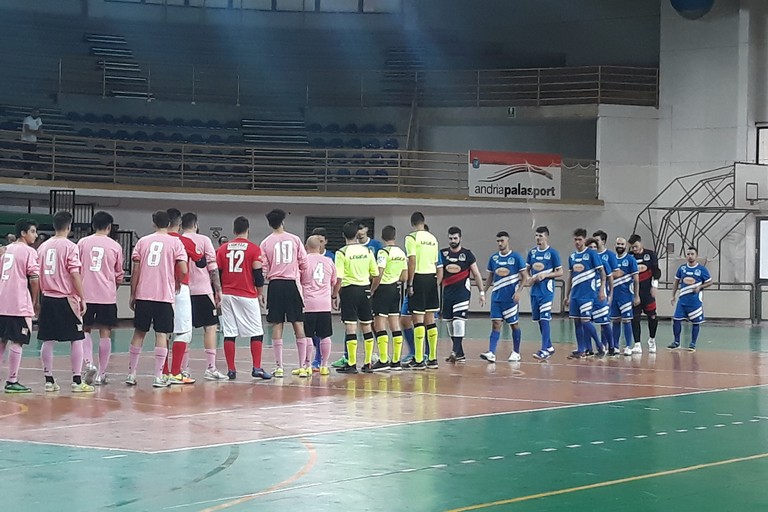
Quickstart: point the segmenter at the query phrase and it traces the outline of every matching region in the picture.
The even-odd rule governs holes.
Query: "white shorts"
[[[221,300],[221,312],[220,319],[223,335],[225,337],[249,337],[260,336],[264,334],[260,307],[258,298],[243,297],[224,294]]]
[[[181,285],[180,291],[175,295],[174,314],[174,334],[180,334],[191,333],[193,328],[192,319],[192,308],[190,291],[188,285]],[[191,335],[189,340],[175,338],[179,341],[191,341]]]

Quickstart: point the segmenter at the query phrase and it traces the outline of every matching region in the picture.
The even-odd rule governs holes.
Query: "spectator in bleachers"
[[[218,239],[218,243],[219,247],[229,242],[228,237],[224,236],[222,236]]]
[[[22,142],[22,156],[24,160],[28,162],[33,162],[38,160],[37,151],[37,137],[43,134],[39,110],[38,108],[33,108],[30,114],[23,120],[21,140]],[[31,169],[32,163],[28,163],[24,165],[27,170]]]
[[[10,233],[8,233],[5,238],[6,242],[6,245],[8,245],[16,241],[16,237],[14,234]]]

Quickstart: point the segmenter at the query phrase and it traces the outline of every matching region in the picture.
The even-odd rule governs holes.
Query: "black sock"
[[[637,343],[640,341],[641,333],[641,327],[640,320],[639,318],[635,318],[630,322],[632,323],[633,339],[634,342]]]
[[[82,382],[81,376],[79,375],[74,375],[73,378],[73,383],[80,385]]]
[[[654,338],[655,339],[657,331],[658,325],[658,319],[655,314],[653,317],[649,317],[648,319],[649,333],[650,338]]]

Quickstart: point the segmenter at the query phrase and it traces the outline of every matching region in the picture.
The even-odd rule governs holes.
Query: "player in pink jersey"
[[[307,258],[307,264],[301,275],[301,282],[304,294],[304,327],[306,336],[320,338],[319,349],[321,354],[320,369],[320,375],[329,375],[328,363],[331,350],[332,322],[332,291],[337,279],[336,268],[333,260],[324,255],[324,250],[320,236],[310,236],[306,242]],[[312,372],[309,363],[310,350],[307,346],[306,360],[300,369],[299,377],[310,377]]]
[[[204,375],[205,380],[228,380],[227,375],[220,373],[216,367],[216,361],[217,341],[216,328],[218,324],[217,311],[221,302],[221,286],[216,258],[216,253],[209,237],[198,233],[198,219],[196,213],[185,213],[182,217],[182,226],[183,236],[190,239],[203,254],[206,262],[206,267],[190,266],[190,287],[192,311],[192,322],[193,328],[204,328],[204,349],[206,357],[206,369]],[[183,368],[188,378],[188,344]]]
[[[84,360],[85,368],[84,379],[87,384],[103,385],[107,383],[106,373],[111,353],[111,338],[112,330],[117,324],[117,291],[124,278],[122,246],[109,237],[114,219],[108,212],[100,211],[94,214],[91,225],[95,233],[82,239],[77,244],[83,262],[82,277],[87,307],[83,320],[85,333],[84,344]],[[98,368],[92,364],[93,344],[91,332],[94,327],[99,331],[99,364]]]
[[[39,308],[39,268],[37,252],[31,247],[37,237],[37,222],[24,219],[17,222],[15,226],[16,241],[7,246],[0,257],[1,266],[0,271],[0,313],[0,361],[9,343],[9,375],[4,388],[6,393],[29,393],[31,389],[19,383],[18,374],[22,357],[22,347],[30,342],[32,326],[32,320]]]
[[[262,294],[264,279],[262,264],[262,254],[259,246],[249,241],[249,220],[241,215],[235,219],[233,225],[235,238],[221,246],[217,251],[217,264],[221,270],[222,285],[221,322],[224,339],[224,350],[228,368],[228,378],[232,380],[236,379],[235,354],[236,340],[238,336],[249,337],[252,360],[252,377],[267,380],[272,378],[271,374],[263,370],[262,363],[263,331],[259,298]]]
[[[310,348],[311,340],[305,336],[303,322],[304,318],[303,303],[299,287],[301,273],[306,267],[306,250],[298,237],[284,230],[285,211],[275,208],[266,215],[269,224],[273,231],[260,245],[266,265],[266,278],[269,283],[267,299],[267,320],[272,326],[272,339],[276,362],[275,377],[283,377],[282,353],[283,349],[283,326],[286,321],[293,325],[301,366],[306,359],[305,355]]]
[[[168,354],[168,335],[174,331],[174,305],[176,292],[181,286],[181,282],[188,272],[187,261],[188,257],[181,240],[167,234],[170,222],[167,212],[158,210],[152,216],[155,232],[140,239],[134,248],[132,256],[133,268],[131,279],[131,289],[130,306],[135,311],[134,324],[135,328],[130,347],[129,373],[126,379],[126,384],[132,386],[136,385],[136,369],[145,337],[152,326],[155,331],[155,366],[153,387],[167,387],[171,384],[163,374],[163,366]]]
[[[53,355],[55,340],[71,343],[71,361],[73,376],[72,391],[77,393],[94,391],[94,387],[83,382],[81,374],[83,363],[83,341],[84,337],[82,316],[86,309],[86,302],[82,284],[81,271],[82,266],[77,246],[68,239],[73,217],[71,213],[62,211],[55,214],[53,218],[55,236],[38,247],[38,257],[41,265],[40,286],[42,294],[38,324],[38,339],[42,341],[41,356],[45,378],[45,391],[52,392],[60,389],[53,376]]]

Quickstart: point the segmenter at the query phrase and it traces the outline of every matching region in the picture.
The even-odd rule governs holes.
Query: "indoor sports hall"
[[[91,235],[94,213],[107,210],[114,218],[109,235],[120,245],[125,276],[117,290],[118,323],[111,333],[107,383],[75,393],[69,343],[55,343],[52,374],[62,389],[46,391],[37,326],[23,349],[16,385],[9,388],[14,352],[6,350],[0,369],[6,392],[0,398],[0,510],[241,511],[284,509],[438,511],[683,511],[762,510],[768,508],[768,366],[765,321],[768,316],[768,35],[768,5],[756,0],[65,0],[0,1],[0,225],[4,281],[13,264],[17,220],[34,219],[39,233],[53,238],[56,212],[71,212],[71,241]],[[251,378],[253,340],[237,337],[234,379],[207,380],[203,330],[194,328],[188,352],[192,383],[154,388],[152,333],[143,345],[135,385],[126,385],[135,316],[130,306],[138,240],[154,231],[153,212],[171,209],[197,213],[197,231],[226,250],[238,215],[250,220],[249,239],[257,245],[272,232],[264,215],[276,208],[285,210],[284,228],[304,240],[322,227],[331,254],[362,239],[345,241],[344,226],[350,221],[374,240],[389,226],[396,228],[396,245],[406,250],[418,211],[439,245],[443,277],[462,270],[471,292],[460,325],[437,314],[438,341],[425,369],[364,371],[365,337],[359,333],[356,351],[360,373],[291,373],[301,365],[294,330],[285,326],[282,377]],[[618,313],[635,310],[640,323],[605,322],[619,332],[618,351],[592,354],[586,324],[596,324],[596,349],[616,338],[582,308],[577,283],[602,289],[605,280],[581,281],[582,227],[591,238],[607,232],[605,247],[633,260],[650,293]],[[549,280],[551,304],[541,306],[524,274],[518,286],[520,347],[505,311],[499,336],[492,334],[495,288],[509,273],[492,266],[503,239],[537,273],[535,257],[543,226],[565,272]],[[345,357],[345,324],[334,308],[330,362]],[[277,358],[274,331],[264,318],[263,369],[273,373]],[[216,331],[216,365],[226,371],[224,336]],[[487,286],[469,277],[469,253]],[[395,286],[411,300],[412,276]],[[458,226],[462,259],[451,260]],[[611,294],[626,275],[613,267]],[[371,364],[386,360],[376,342]],[[656,257],[655,272],[642,254]],[[553,344],[547,351],[543,323]]]

